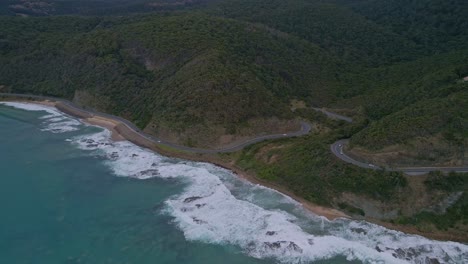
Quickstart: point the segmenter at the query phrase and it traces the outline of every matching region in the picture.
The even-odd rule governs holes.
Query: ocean
[[[240,179],[229,171],[207,163],[194,162],[162,156],[126,141],[114,142],[110,140],[110,132],[102,128],[87,125],[50,107],[24,103],[0,103],[0,200],[2,204],[0,216],[0,263],[246,263],[428,263],[437,259],[441,263],[468,263],[468,246],[460,243],[436,241],[387,229],[364,221],[341,219],[330,221],[306,211],[294,200],[275,191]]]

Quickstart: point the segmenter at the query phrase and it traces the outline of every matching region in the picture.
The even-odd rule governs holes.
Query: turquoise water
[[[41,113],[2,108],[0,115],[0,169],[1,173],[0,196],[2,203],[2,211],[0,221],[0,263],[254,263],[261,262],[241,254],[237,249],[186,241],[182,232],[174,227],[169,216],[162,215],[159,211],[161,204],[172,195],[181,192],[184,184],[174,180],[149,179],[144,181],[129,178],[115,177],[108,167],[104,166],[101,161],[68,144],[65,140],[84,131],[56,134],[39,131]],[[96,128],[86,128],[87,132],[100,130]]]
[[[468,250],[465,245],[449,242],[439,242],[388,230],[365,222],[342,220],[330,222],[306,212],[292,200],[274,191],[239,180],[230,172],[206,163],[197,163],[163,157],[125,142],[116,143],[109,140],[108,132],[100,128],[85,125],[52,109],[26,105],[15,105],[28,111],[0,104],[0,200],[2,204],[0,218],[0,263],[307,263],[398,263],[424,261],[434,258],[450,263],[462,263],[468,261]]]

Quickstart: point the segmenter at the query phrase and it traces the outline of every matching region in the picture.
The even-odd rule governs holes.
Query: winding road
[[[309,133],[311,129],[311,125],[307,122],[301,121],[301,128],[299,131],[288,133],[264,135],[249,139],[229,147],[218,149],[208,149],[194,148],[175,144],[153,136],[142,131],[131,122],[123,118],[116,116],[88,109],[84,109],[67,100],[59,98],[44,96],[24,94],[6,93],[0,93],[0,97],[29,99],[40,100],[47,100],[63,104],[77,112],[77,114],[70,114],[76,117],[82,118],[101,117],[114,120],[124,125],[134,132],[135,132],[140,136],[156,144],[172,148],[177,150],[194,153],[211,154],[222,153],[226,153],[238,151],[246,147],[247,146],[267,140],[285,138],[297,137],[305,135]],[[59,106],[57,104],[57,109],[62,110]]]
[[[75,116],[82,118],[95,117],[103,117],[109,119],[115,120],[124,125],[140,136],[156,144],[172,148],[178,150],[193,153],[209,154],[226,153],[238,151],[248,146],[262,141],[274,139],[297,137],[306,135],[311,131],[311,126],[308,122],[301,121],[301,129],[295,132],[282,134],[273,134],[260,136],[246,140],[232,146],[219,149],[208,149],[194,148],[175,144],[153,136],[142,131],[131,122],[123,118],[116,116],[88,109],[84,109],[79,107],[67,100],[59,98],[44,96],[22,94],[6,93],[0,93],[0,97],[4,97],[40,100],[48,100],[63,104],[79,113]],[[411,167],[383,168],[376,165],[355,160],[344,152],[344,147],[349,141],[347,138],[333,143],[330,147],[331,152],[337,157],[343,161],[363,168],[376,170],[399,171],[411,175],[418,175],[425,174],[432,171],[453,172],[468,172],[468,167]],[[331,118],[343,120],[347,122],[353,122],[351,118],[347,117],[318,108],[313,108],[314,110],[322,112]]]
[[[353,120],[352,118],[337,114],[326,110],[322,108],[311,108],[316,111],[321,112],[327,116],[328,117],[334,119],[342,120],[349,123],[353,122]]]
[[[383,168],[370,163],[366,163],[358,161],[354,159],[347,155],[344,151],[344,145],[348,144],[349,140],[345,139],[344,140],[340,140],[334,143],[330,147],[330,149],[335,156],[344,161],[348,163],[353,164],[360,167],[369,169],[378,170],[396,171],[403,172],[409,175],[420,175],[425,174],[432,171],[453,172],[468,172],[468,167],[407,167],[387,168]]]

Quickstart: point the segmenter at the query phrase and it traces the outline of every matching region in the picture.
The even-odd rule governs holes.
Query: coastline
[[[131,129],[120,121],[106,117],[95,115],[86,116],[81,113],[76,113],[73,111],[63,111],[63,105],[57,108],[57,102],[46,100],[37,101],[13,99],[4,101],[19,102],[42,105],[56,108],[59,111],[77,118],[81,121],[88,124],[102,127],[111,131],[111,139],[115,141],[127,140],[139,146],[156,152],[162,155],[199,162],[205,162],[213,164],[231,171],[239,177],[254,184],[257,184],[277,191],[291,198],[303,206],[304,209],[317,215],[322,216],[331,221],[338,218],[352,218],[340,211],[333,208],[323,207],[310,202],[294,194],[285,188],[269,182],[264,181],[243,170],[231,162],[227,162],[221,159],[215,154],[210,154],[192,153],[169,149],[159,145],[154,142],[149,142],[150,140],[138,132]]]
[[[273,189],[285,195],[290,197],[302,205],[307,210],[317,215],[326,217],[329,220],[333,220],[340,217],[349,218],[351,217],[342,212],[332,208],[328,208],[317,205],[295,195],[291,192],[279,186],[263,181],[243,170],[234,164],[223,161],[214,154],[195,154],[166,150],[154,144],[152,147],[142,146],[158,153],[167,156],[199,162],[205,162],[213,164],[231,171],[239,177],[252,183],[255,184],[261,185],[268,188]],[[89,124],[103,127],[111,131],[112,135],[111,137],[113,141],[126,140],[140,146],[142,145],[136,143],[134,138],[127,136],[123,133],[119,132],[119,128],[122,124],[118,121],[102,117],[94,117],[90,118],[84,118],[79,120]],[[140,135],[145,141],[147,139]]]
[[[297,196],[286,188],[263,180],[237,166],[231,161],[223,160],[218,154],[192,153],[170,148],[160,145],[144,136],[139,132],[133,130],[118,120],[102,116],[79,113],[75,114],[70,108],[63,111],[63,105],[57,108],[57,102],[46,100],[38,101],[13,99],[4,101],[19,102],[43,105],[56,108],[59,111],[74,117],[85,123],[105,128],[111,131],[111,139],[115,141],[127,140],[138,146],[154,151],[161,155],[193,161],[200,162],[207,162],[231,171],[239,177],[252,183],[272,189],[281,193],[291,198],[300,204],[306,210],[320,216],[324,217],[330,221],[340,218],[354,219],[352,217],[336,209],[327,207],[320,206]],[[420,235],[432,239],[437,240],[465,242],[466,238],[456,236],[439,231],[431,232],[424,232],[419,230],[413,226],[399,225],[372,218],[364,218],[363,220],[391,229],[410,234]]]

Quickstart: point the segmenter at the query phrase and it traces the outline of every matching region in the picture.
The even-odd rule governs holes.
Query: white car
[[[376,166],[372,164],[368,164],[369,167],[376,167]]]

